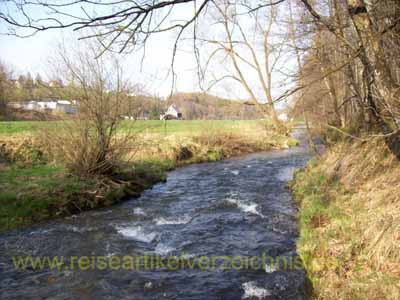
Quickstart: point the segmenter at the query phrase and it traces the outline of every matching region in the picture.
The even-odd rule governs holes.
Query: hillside
[[[229,119],[236,119],[249,120],[262,118],[262,114],[258,112],[255,106],[245,104],[238,100],[226,99],[203,93],[176,93],[164,100],[159,98],[142,95],[135,96],[131,98],[131,103],[129,107],[130,113],[140,118],[145,115],[152,119],[158,119],[160,114],[167,110],[167,109],[171,104],[175,104],[186,120],[193,120],[206,119],[210,120]]]
[[[175,103],[183,115],[184,119],[257,119],[263,116],[257,110],[255,106],[245,104],[237,100],[226,99],[203,93],[177,93],[166,100],[164,107],[169,105]]]

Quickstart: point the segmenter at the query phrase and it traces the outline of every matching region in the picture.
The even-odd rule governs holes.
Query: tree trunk
[[[360,59],[363,66],[363,79],[366,89],[366,97],[368,105],[368,110],[370,115],[377,124],[384,135],[386,135],[385,140],[389,148],[396,157],[400,160],[400,134],[395,127],[394,119],[387,122],[382,114],[382,109],[376,102],[372,93],[372,86],[377,80],[384,85],[384,90],[377,88],[381,93],[381,96],[394,93],[396,88],[392,79],[388,74],[387,65],[384,56],[379,57],[382,52],[380,48],[380,44],[376,37],[379,33],[374,31],[364,0],[348,0],[348,4],[350,17],[356,29],[360,42]],[[381,102],[384,103],[388,100],[382,97]],[[375,60],[375,64],[371,63]],[[372,62],[370,58],[372,55]]]

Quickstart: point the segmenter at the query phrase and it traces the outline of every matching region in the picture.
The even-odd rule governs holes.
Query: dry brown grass
[[[134,160],[166,160],[173,161],[174,164],[178,165],[196,162],[212,161],[258,151],[264,151],[272,149],[285,148],[289,147],[291,139],[277,134],[260,131],[255,132],[245,131],[236,133],[215,130],[192,134],[177,134],[167,135],[152,133],[154,134],[142,134],[136,139],[141,141],[137,151],[135,153]]]
[[[118,170],[119,164],[123,159],[129,160],[128,152],[129,154],[132,148],[137,148],[135,135],[126,130],[123,134],[118,134],[116,130],[118,124],[112,125],[104,125],[104,128],[98,128],[95,122],[79,119],[68,122],[61,122],[50,128],[44,128],[38,133],[38,137],[45,146],[47,156],[52,160],[63,165],[72,173],[79,176],[106,175],[112,175]]]
[[[29,165],[38,163],[46,161],[45,154],[44,145],[40,139],[33,135],[27,135],[23,136],[0,136],[0,161],[10,164],[13,163],[20,165]]]
[[[307,269],[314,283],[315,299],[400,299],[400,163],[388,150],[383,140],[376,139],[366,143],[339,144],[327,152],[322,159],[316,162],[298,177],[298,181],[295,185],[295,192],[302,185],[314,186],[314,195],[299,193],[303,215],[318,201],[329,193],[335,195],[328,206],[315,213],[327,215],[330,221],[312,229],[312,222],[302,220],[302,236],[299,243],[299,249],[309,262]],[[323,178],[324,190],[317,186],[317,177]]]

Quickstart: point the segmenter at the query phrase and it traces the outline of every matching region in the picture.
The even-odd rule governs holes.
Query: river
[[[305,271],[290,262],[298,262],[295,243],[298,236],[296,210],[287,184],[296,169],[304,166],[311,156],[306,147],[300,146],[289,149],[254,154],[219,162],[190,165],[170,172],[166,183],[161,183],[146,191],[140,197],[109,208],[86,212],[78,215],[39,224],[31,227],[0,234],[0,299],[185,299],[225,299],[307,299]],[[44,257],[64,259],[59,269],[46,266],[40,270],[28,266],[26,270],[16,270],[12,258],[19,257]]]

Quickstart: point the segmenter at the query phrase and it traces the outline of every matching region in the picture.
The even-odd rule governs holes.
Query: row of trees
[[[260,119],[263,115],[253,106],[247,105],[243,105],[243,102],[237,100],[220,98],[206,93],[176,93],[166,99],[165,103],[162,104],[165,110],[169,104],[175,103],[182,114],[184,119],[229,119]]]
[[[12,81],[14,84],[14,91],[13,96],[9,101],[20,101],[33,100],[44,99],[58,96],[55,93],[56,89],[64,88],[62,80],[56,79],[47,81],[43,80],[39,73],[33,78],[29,72],[25,75],[19,75],[17,79]]]
[[[360,135],[384,136],[390,149],[400,158],[399,112],[400,84],[399,48],[400,44],[400,2],[391,0],[370,1],[358,0],[334,0],[312,1],[304,0],[266,1],[264,5],[253,8],[251,2],[221,0],[213,3],[210,16],[215,28],[214,35],[207,32],[198,38],[209,49],[202,72],[206,73],[209,65],[218,60],[222,67],[213,78],[212,84],[225,80],[231,80],[240,84],[247,93],[251,102],[256,105],[273,120],[278,129],[280,126],[275,106],[280,101],[290,99],[295,101],[295,114],[306,121],[307,125],[309,120],[324,135],[331,132],[360,139]],[[285,91],[280,94],[273,93],[284,85]]]
[[[297,75],[296,98],[295,112],[299,115],[305,114],[317,127],[359,139],[361,135],[385,136],[388,145],[396,155],[400,157],[399,123],[400,113],[399,107],[400,101],[400,2],[391,0],[368,1],[360,0],[329,0],[313,4],[309,1],[302,1],[304,5],[296,10],[296,16],[292,19],[296,23],[293,44],[301,59]],[[307,40],[306,49],[299,47],[299,40]]]

